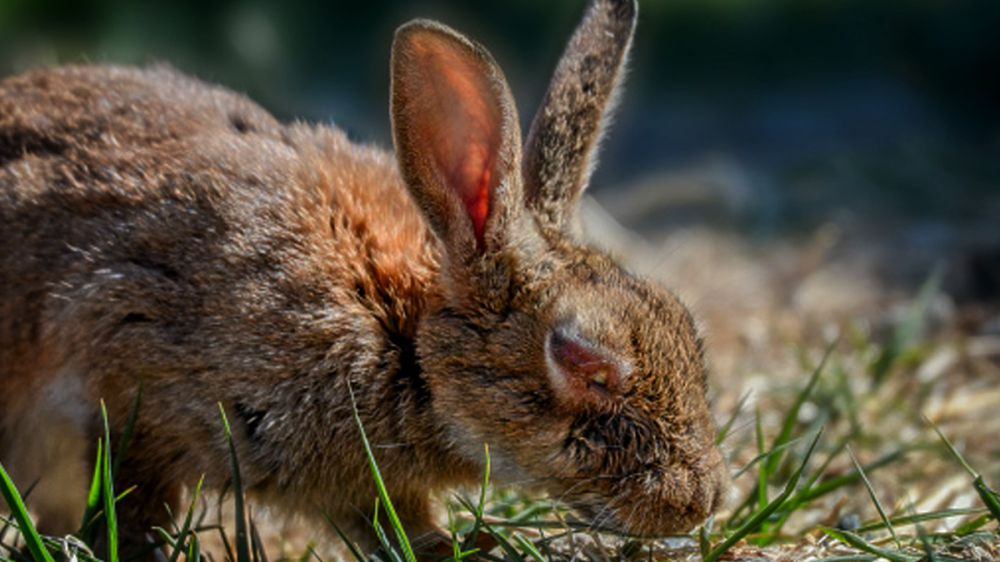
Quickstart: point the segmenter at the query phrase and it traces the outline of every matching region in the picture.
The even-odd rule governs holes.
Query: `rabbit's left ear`
[[[507,238],[513,216],[523,207],[520,172],[520,133],[513,101],[506,82],[497,64],[483,48],[443,25],[418,19],[397,30],[392,55],[391,113],[397,156],[408,187],[442,241],[449,256],[464,261],[499,247]]]
[[[623,68],[636,23],[637,0],[593,0],[571,39],[557,67],[544,100],[533,121],[526,145],[523,171],[527,204],[544,224],[566,231],[575,232],[578,200],[588,181],[593,167],[594,154],[623,72]]]

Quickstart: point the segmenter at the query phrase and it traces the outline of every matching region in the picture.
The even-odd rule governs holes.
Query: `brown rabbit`
[[[439,23],[417,20],[399,29],[392,47],[391,109],[396,154],[358,145],[330,126],[283,125],[246,98],[162,68],[64,67],[23,74],[0,81],[0,459],[22,487],[38,481],[32,498],[45,530],[68,533],[78,521],[104,399],[118,433],[141,385],[143,398],[135,434],[117,482],[139,488],[119,504],[125,535],[136,544],[153,525],[163,525],[183,490],[202,474],[213,488],[224,488],[231,477],[217,402],[229,412],[246,484],[260,500],[301,513],[325,513],[371,547],[369,519],[375,493],[351,411],[350,386],[398,512],[411,535],[435,531],[432,492],[477,481],[484,465],[483,443],[489,443],[496,479],[544,489],[598,524],[643,536],[687,531],[717,507],[726,478],[707,402],[702,344],[691,316],[675,296],[628,272],[578,238],[577,207],[622,70],[636,19],[636,0],[594,0],[563,56],[522,151],[517,113],[501,69],[482,47]]]

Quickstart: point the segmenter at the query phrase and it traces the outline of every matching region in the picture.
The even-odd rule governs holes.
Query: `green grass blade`
[[[712,562],[718,558],[747,535],[754,531],[767,520],[767,518],[785,503],[794,491],[796,486],[822,435],[822,429],[816,435],[811,442],[803,458],[802,462],[786,484],[782,492],[763,508],[756,512],[727,538],[708,553],[704,558],[704,562]]]
[[[328,514],[324,513],[324,517],[328,523],[335,531],[339,537],[347,547],[357,562],[366,562],[367,558],[360,550],[360,548],[354,542],[350,540],[342,530],[333,520]]]
[[[219,536],[226,558],[230,562],[235,562],[235,555],[233,551],[232,544],[229,538],[224,525],[219,524],[215,528]]]
[[[395,548],[393,547],[379,521],[379,516],[380,500],[377,496],[375,499],[371,524],[373,529],[382,548],[383,553],[390,559],[390,562],[403,562]]]
[[[200,562],[201,558],[200,541],[196,533],[191,535],[187,551],[186,562]]]
[[[555,505],[549,501],[541,501],[537,502],[534,502],[519,513],[512,515],[508,520],[515,523],[523,523],[529,521],[533,518],[551,513],[555,509]]]
[[[164,545],[169,546],[173,548],[177,548],[180,543],[180,539],[176,538],[172,535],[165,529],[156,525],[152,530],[161,540]]]
[[[466,551],[462,551],[453,557],[455,561],[460,561],[475,555],[480,555],[477,557],[486,559],[488,555],[481,553],[480,549],[476,548],[477,549],[471,549]]]
[[[477,542],[479,532],[483,524],[483,515],[485,508],[487,491],[491,474],[491,461],[488,444],[484,443],[484,468],[479,497],[478,505],[471,511],[474,517],[473,528],[466,536],[462,544],[462,548],[467,550],[473,548]]]
[[[931,546],[930,541],[925,531],[921,525],[917,524],[916,529],[924,555],[923,560],[927,562],[941,562],[940,558]]]
[[[796,438],[788,441],[777,447],[772,448],[766,452],[760,453],[735,472],[730,477],[734,480],[740,477],[756,465],[762,461],[764,461],[777,454],[782,453],[788,448],[795,445],[800,442],[802,438]]]
[[[721,426],[717,433],[715,444],[718,446],[722,444],[729,435],[732,428],[745,406],[751,395],[751,392],[746,392],[739,400],[733,412],[728,419],[726,423]]]
[[[963,455],[959,452],[938,427],[925,416],[924,421],[930,425],[944,443],[952,455],[963,467],[973,479],[973,484],[974,488],[992,515],[995,520],[1000,521],[1000,498],[985,482],[981,474],[976,471],[966,460]]]
[[[194,490],[190,504],[181,527],[177,534],[176,545],[169,559],[169,562],[177,562],[185,550],[185,541],[189,534],[193,534],[191,530],[194,514],[200,495],[204,479],[204,475],[202,475],[199,480]]]
[[[698,530],[698,538],[699,552],[703,559],[708,555],[711,549],[711,544],[710,537],[714,523],[715,514],[712,514]]]
[[[767,492],[767,484],[770,474],[766,471],[766,467],[770,465],[770,457],[758,467],[758,477],[756,489],[758,508],[762,508],[767,505],[768,501]],[[755,412],[755,429],[757,441],[758,454],[767,456],[764,434],[759,410]]]
[[[779,432],[772,444],[773,449],[789,441],[797,423],[800,410],[812,393],[828,361],[839,342],[838,338],[828,345],[819,363],[813,371],[806,385],[798,394],[792,406],[786,414]],[[765,462],[765,474],[770,475],[776,471],[781,460],[782,456],[773,456]]]
[[[741,524],[746,521],[742,515],[745,510],[752,514],[755,506],[759,508],[767,504],[767,482],[770,476],[766,471],[766,467],[772,457],[782,455],[786,449],[796,443],[799,439],[791,439],[769,450],[765,450],[764,438],[759,411],[755,411],[755,434],[758,454],[745,465],[735,472],[731,477],[734,481],[754,467],[758,465],[757,480],[744,501],[734,509],[730,517],[721,524],[724,529]]]
[[[251,544],[253,548],[253,557],[255,562],[269,562],[264,546],[251,513],[249,520],[249,524]]]
[[[0,520],[3,520],[3,525],[0,529],[0,548],[7,548],[10,552],[13,548],[5,543],[6,536],[11,528],[17,528],[13,519],[10,517],[4,515],[0,515]],[[26,488],[23,494],[21,494],[22,503],[26,502],[40,480],[36,479],[33,483]]]
[[[765,453],[758,445],[759,456],[763,456],[763,464],[758,469],[758,481],[745,500],[732,512],[732,516],[722,524],[723,529],[744,524],[748,520],[742,515],[745,510],[752,509],[755,503],[760,507],[766,503],[766,483],[779,467],[784,455],[776,453],[783,451],[793,440],[791,436],[796,426],[800,410],[813,391],[829,359],[839,342],[839,338],[829,344],[825,350],[820,362],[813,371],[806,385],[796,396],[795,401],[785,416],[780,431],[773,441],[771,449]],[[742,474],[748,467],[757,463],[759,459],[754,459],[748,466],[738,472],[737,476]],[[758,443],[760,439],[760,431],[758,426]],[[758,412],[757,421],[759,427],[760,421]]]
[[[26,507],[12,480],[2,465],[0,463],[0,490],[23,537],[26,545],[35,562],[54,562],[53,557],[44,545],[41,538],[31,520]]]
[[[846,474],[823,481],[811,488],[804,489],[793,497],[789,503],[790,507],[796,509],[842,487],[852,484],[861,478],[858,472],[851,472]],[[868,473],[891,464],[901,458],[909,451],[905,448],[893,451],[874,461],[863,466],[864,470]]]
[[[508,557],[519,562],[525,559],[517,550],[502,534],[495,530],[491,524],[487,524],[483,522],[480,528],[496,540],[498,544]],[[465,498],[457,497],[458,501],[470,512],[475,513],[476,507],[472,505]],[[515,527],[527,527],[523,522],[512,525]],[[559,528],[563,528],[563,525],[556,523],[552,523]],[[480,556],[485,556],[485,553],[479,552]],[[588,528],[585,524],[580,528]]]
[[[921,287],[913,304],[909,309],[903,322],[897,327],[888,343],[878,356],[872,365],[871,370],[874,384],[876,388],[884,382],[896,361],[910,348],[914,345],[923,329],[928,311],[934,296],[938,293],[944,273],[944,269],[939,263]]]
[[[137,490],[138,486],[132,485],[122,492],[118,494],[115,498],[115,502],[116,504],[122,501],[126,497],[132,493]]]
[[[79,530],[77,535],[86,545],[94,545],[94,521],[98,512],[100,511],[103,467],[103,439],[98,439],[96,450],[96,457],[84,513]]]
[[[935,424],[928,418],[924,415],[923,420],[933,429],[940,439],[945,445],[954,458],[958,461],[971,477],[975,478],[979,476],[978,472],[966,461],[964,457],[954,446],[951,442]]]
[[[982,527],[991,521],[995,520],[990,513],[983,513],[982,515],[964,523],[955,528],[954,534],[959,537],[963,537],[975,532]]]
[[[896,528],[914,524],[940,520],[969,515],[975,515],[980,516],[986,514],[987,509],[979,508],[954,508],[943,510],[921,513],[890,518],[891,524]],[[885,528],[885,523],[881,521],[863,525],[853,530],[856,534],[861,534]]]
[[[532,559],[536,562],[547,562],[543,556],[531,542],[519,533],[514,533],[513,538],[523,550],[527,552]]]
[[[359,414],[352,387],[348,385],[354,419],[359,430],[369,465],[378,493],[396,536],[407,562],[416,562],[416,558],[409,540],[393,506],[373,453]]]
[[[131,442],[134,432],[142,399],[143,388],[141,383],[135,397],[131,405],[127,419],[113,456],[112,474],[118,474],[120,470],[121,464],[126,456],[126,452]]]
[[[983,479],[981,474],[974,479],[974,487],[989,510],[995,520],[1000,521],[1000,499],[995,491],[990,489]]]
[[[832,463],[847,446],[847,439],[842,439],[835,445],[826,458],[812,473],[806,481],[801,489],[808,490],[812,488],[820,478],[824,475],[826,471]]]
[[[527,521],[500,520],[490,522],[489,526],[500,528],[522,528],[529,527],[533,529],[541,530],[545,529],[556,530],[587,531],[597,531],[602,533],[624,537],[628,537],[629,535],[619,532],[614,529],[598,527],[586,522],[574,521],[568,521],[564,522],[539,520]],[[462,498],[456,498],[458,502],[468,509],[472,506],[466,503]],[[680,538],[685,535],[678,535],[674,538]]]
[[[484,443],[484,463],[485,463],[481,485],[479,500],[476,513],[477,520],[482,520],[486,502],[486,495],[489,484],[491,473],[491,460],[488,443]]]
[[[307,551],[298,559],[294,562],[305,562],[311,558],[315,559],[316,562],[325,562],[315,549],[313,544],[309,543],[306,548]]]
[[[451,541],[452,553],[452,559],[457,561],[462,559],[461,558],[462,545],[458,538],[459,533],[457,529],[457,524],[455,518],[453,505],[446,505],[448,518],[448,530]]]
[[[808,490],[812,488],[818,479],[822,477],[826,470],[832,462],[846,446],[846,441],[841,439],[827,456],[825,460],[815,469],[811,473],[802,486],[800,490]],[[772,535],[776,535],[780,533],[787,521],[797,509],[796,504],[796,498],[800,496],[802,492],[800,491],[794,495],[792,499],[788,501],[782,510],[783,512],[775,523],[771,526],[770,531]]]
[[[490,525],[485,525],[484,528],[489,535],[495,539],[506,555],[506,560],[512,560],[516,562],[525,562],[525,558],[517,550],[503,535],[493,529]]]
[[[889,532],[897,548],[902,548],[900,541],[894,529],[892,524],[875,492],[873,487],[864,470],[858,461],[850,446],[847,446],[847,451],[856,469],[859,474],[870,497],[875,506],[880,518]]]
[[[835,539],[854,548],[876,555],[892,562],[916,562],[921,560],[922,556],[913,555],[901,551],[885,549],[872,544],[852,532],[824,527],[820,527],[821,531]]]
[[[107,562],[118,562],[118,535],[114,488],[110,447],[110,430],[106,406],[103,399],[100,404],[104,430],[104,448],[101,463],[103,472],[101,484],[105,522],[107,535]]]
[[[12,520],[1,515],[0,514],[0,518],[2,518],[4,523],[2,527],[0,527],[0,547],[5,547],[6,536],[13,524]]]
[[[218,405],[224,428],[225,436],[229,448],[233,481],[235,522],[235,535],[236,562],[252,562],[250,554],[250,542],[247,525],[245,500],[236,449],[230,425],[221,401]]]

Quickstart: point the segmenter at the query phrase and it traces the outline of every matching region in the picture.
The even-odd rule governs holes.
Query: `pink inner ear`
[[[500,143],[501,113],[489,76],[479,61],[463,47],[433,35],[414,38],[413,49],[419,68],[420,89],[416,92],[420,107],[417,122],[448,188],[459,197],[472,224],[477,242],[481,248],[484,242],[486,223],[491,212],[490,195],[494,179],[494,168]]]
[[[479,154],[470,154],[464,162],[463,170],[459,174],[461,179],[452,180],[463,189],[458,190],[472,223],[477,241],[480,246],[484,244],[485,226],[489,212],[489,204],[490,182],[492,174],[492,162],[485,161],[485,156],[481,149]],[[477,148],[473,145],[470,149]]]

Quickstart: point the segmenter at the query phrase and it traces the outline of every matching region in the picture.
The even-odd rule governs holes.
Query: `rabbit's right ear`
[[[520,133],[514,105],[506,82],[497,64],[483,48],[443,25],[418,19],[399,28],[393,45],[391,69],[391,108],[394,139],[401,170],[408,187],[439,237],[444,242],[450,258],[465,262],[506,243],[514,215],[523,207],[520,172]]]
[[[525,192],[529,206],[545,225],[573,233],[576,229],[576,211],[579,198],[587,183],[592,170],[596,149],[623,73],[623,69],[636,24],[637,0],[592,0],[582,21],[577,28],[559,62],[543,102],[532,123],[525,149],[524,170]]]

